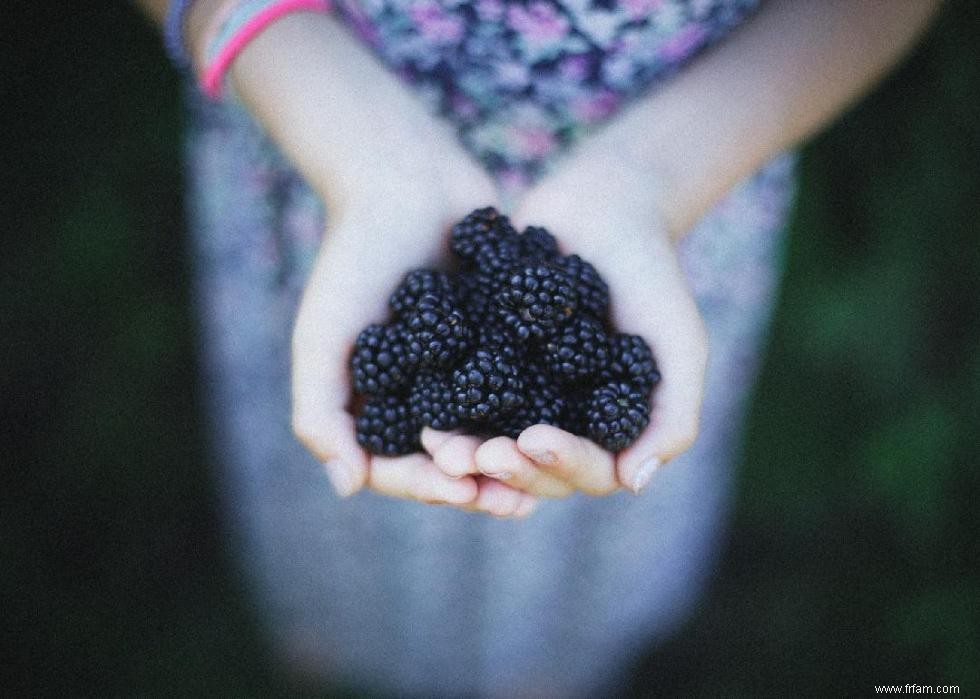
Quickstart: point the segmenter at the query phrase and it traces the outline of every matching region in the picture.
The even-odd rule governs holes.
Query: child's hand
[[[697,434],[708,348],[703,324],[680,269],[673,244],[658,215],[656,190],[649,176],[627,164],[629,159],[597,141],[575,153],[556,173],[529,192],[513,214],[515,225],[543,225],[556,235],[565,252],[576,252],[593,264],[610,286],[612,320],[620,331],[642,336],[653,350],[663,377],[653,394],[651,423],[632,446],[615,456],[587,439],[541,424],[525,430],[516,441],[502,436],[483,442],[474,438],[427,431],[423,436],[423,444],[444,472],[455,475],[477,473],[501,477],[511,486],[539,496],[564,496],[576,489],[594,495],[609,494],[623,485],[637,493],[649,480],[655,468],[690,448]]]
[[[529,514],[536,499],[490,479],[469,477],[451,479],[422,454],[396,458],[370,456],[356,443],[353,417],[349,412],[351,398],[350,351],[359,332],[369,323],[382,321],[387,315],[386,300],[409,268],[433,265],[446,255],[447,229],[476,206],[495,202],[496,193],[489,178],[461,151],[449,133],[422,131],[414,133],[413,157],[403,160],[411,169],[407,172],[391,157],[364,185],[351,186],[352,178],[347,178],[343,205],[335,208],[302,302],[293,335],[293,429],[302,442],[324,464],[337,491],[346,496],[365,486],[387,495],[433,503],[446,503],[503,516]]]

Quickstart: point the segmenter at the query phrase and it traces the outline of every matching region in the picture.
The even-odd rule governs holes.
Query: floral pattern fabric
[[[671,73],[699,51],[718,40],[756,8],[757,0],[384,0],[338,0],[338,15],[395,71],[422,92],[437,112],[457,123],[463,142],[506,187],[521,188],[539,176],[551,158],[576,141],[579,137]]]

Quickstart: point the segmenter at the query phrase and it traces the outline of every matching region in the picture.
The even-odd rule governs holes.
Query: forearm
[[[781,151],[796,144],[824,125],[879,78],[910,47],[939,3],[934,0],[769,0],[756,15],[719,47],[700,58],[663,89],[629,109],[597,139],[617,152],[628,152],[638,166],[656,175],[661,214],[673,235],[684,234],[731,186]]]
[[[232,66],[231,75],[235,91],[313,186],[335,206],[341,205],[349,189],[368,181],[375,182],[387,172],[408,172],[414,167],[424,167],[427,157],[417,149],[420,143],[431,143],[437,127],[417,96],[411,92],[334,19],[323,15],[299,14],[283,17],[252,41]]]
[[[333,205],[339,206],[353,180],[389,170],[412,149],[405,147],[411,133],[411,121],[429,120],[421,104],[331,17],[312,13],[298,13],[285,16],[262,31],[233,62],[229,75],[237,94],[308,180]],[[221,0],[194,0],[185,19],[183,37],[196,71],[200,71],[207,31]],[[136,4],[158,25],[163,25],[171,0],[137,0]],[[345,177],[332,176],[343,171]]]

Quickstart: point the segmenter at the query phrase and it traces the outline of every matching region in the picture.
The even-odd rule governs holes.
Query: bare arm
[[[630,152],[637,164],[655,174],[661,198],[661,213],[673,235],[682,234],[733,185],[777,153],[796,144],[819,129],[879,79],[910,47],[940,3],[936,0],[768,0],[760,11],[717,49],[694,61],[691,66],[657,93],[623,114],[597,140],[618,144],[614,152]]]
[[[907,49],[937,7],[937,0],[766,0],[760,12],[715,49],[696,60],[661,89],[626,110],[591,138],[585,139],[555,171],[526,195],[515,212],[517,223],[536,223],[560,232],[568,245],[590,259],[609,282],[616,326],[644,337],[653,349],[664,377],[654,396],[651,426],[617,458],[575,437],[540,428],[522,435],[519,443],[538,468],[594,493],[621,484],[640,490],[656,467],[685,451],[697,436],[707,356],[707,338],[698,310],[676,258],[673,242],[687,231],[730,187],[774,156],[820,128],[879,78]],[[548,460],[535,459],[537,452],[554,455]]]

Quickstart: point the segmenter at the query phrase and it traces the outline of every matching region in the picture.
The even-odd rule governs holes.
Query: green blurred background
[[[734,525],[719,573],[697,614],[676,638],[637,663],[636,694],[873,694],[873,684],[957,684],[967,696],[980,690],[980,548],[977,543],[980,439],[980,6],[971,0],[950,2],[921,46],[887,82],[806,147],[783,292],[746,442]],[[0,492],[0,689],[65,695],[334,695],[329,691],[291,687],[274,663],[223,545],[200,411],[182,210],[180,87],[154,32],[128,4],[56,2],[4,7],[2,59],[3,238],[0,283],[2,465],[9,484]]]

